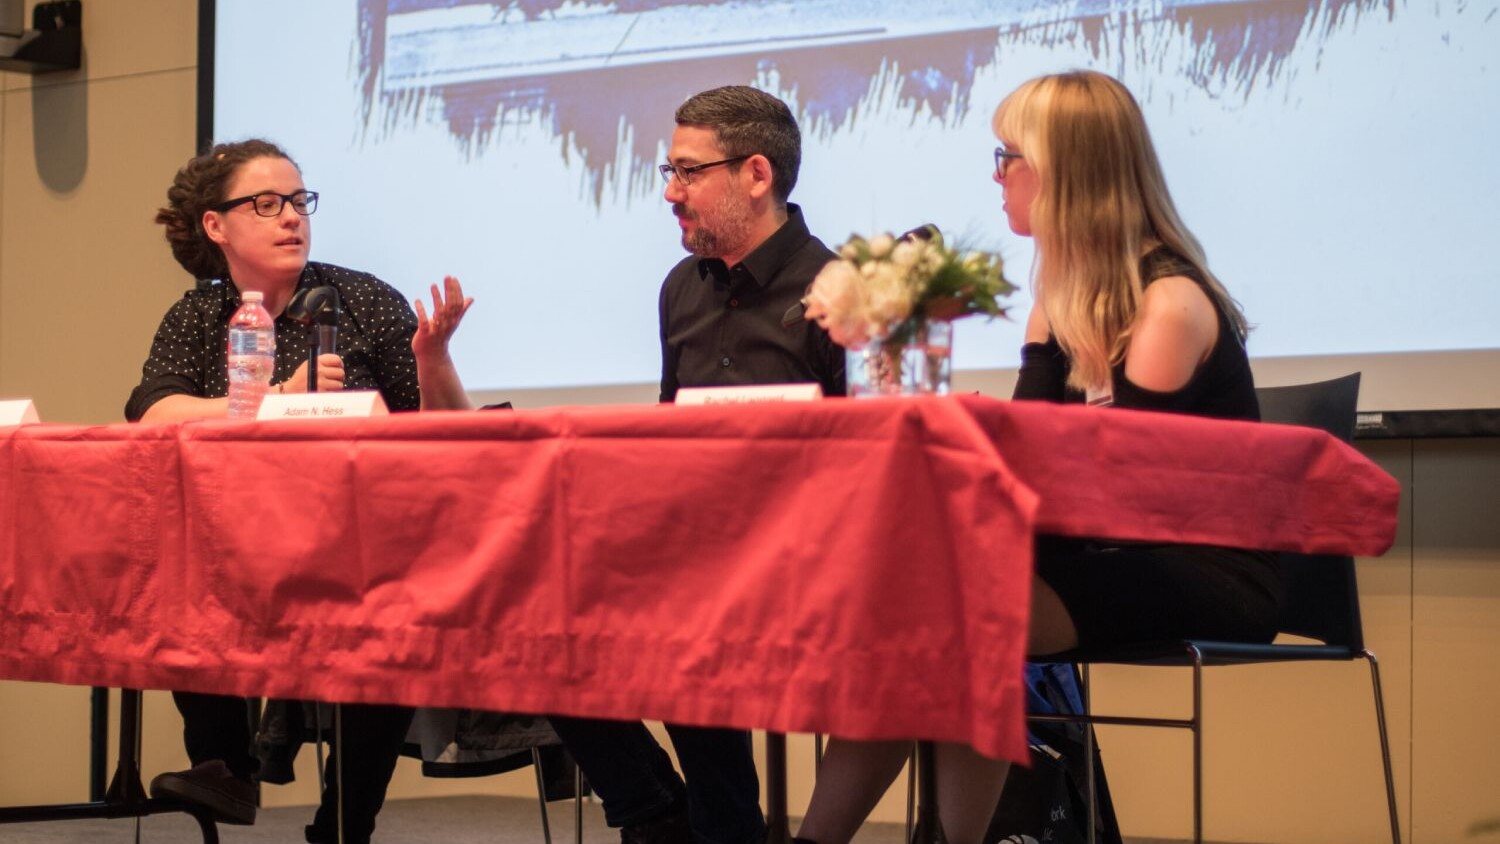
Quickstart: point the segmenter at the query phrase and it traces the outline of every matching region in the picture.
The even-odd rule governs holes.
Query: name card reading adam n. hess
[[[272,394],[265,396],[257,414],[257,420],[361,418],[389,413],[377,391],[336,391],[332,392]]]
[[[816,383],[714,387],[682,388],[678,390],[675,401],[676,405],[708,405],[754,403],[815,401],[822,398],[821,386]]]
[[[7,427],[14,427],[39,423],[39,417],[33,401],[29,399],[20,399],[18,400],[0,400],[0,428]]]

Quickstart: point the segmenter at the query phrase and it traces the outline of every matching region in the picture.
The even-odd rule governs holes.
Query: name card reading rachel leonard
[[[338,391],[332,392],[268,394],[261,403],[256,420],[347,418],[361,418],[387,414],[388,410],[377,391]]]
[[[701,405],[812,401],[822,398],[821,386],[816,383],[714,387],[680,388],[677,393],[675,405]]]
[[[16,400],[0,400],[0,428],[26,425],[39,423],[39,417],[33,401],[29,399],[20,399]]]

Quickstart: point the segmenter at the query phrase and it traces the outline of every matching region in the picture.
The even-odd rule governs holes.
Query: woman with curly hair
[[[176,259],[198,282],[164,316],[125,412],[130,421],[174,422],[227,416],[227,328],[244,292],[259,291],[280,338],[301,338],[305,329],[284,314],[288,302],[300,287],[333,286],[341,298],[337,352],[319,356],[315,376],[318,390],[378,390],[391,412],[469,406],[446,348],[470,303],[454,278],[446,278],[443,292],[434,284],[431,318],[419,300],[415,312],[398,290],[368,274],[308,260],[317,193],[306,188],[299,168],[282,149],[265,140],[220,144],[189,161],[177,174],[157,215]],[[255,819],[254,759],[245,700],[229,696],[176,692],[173,697],[183,716],[186,748],[194,768],[160,775],[151,783],[151,793],[205,805],[223,822],[249,824]],[[306,838],[311,842],[337,841],[336,798],[338,778],[344,777],[344,842],[368,842],[413,713],[408,707],[353,704],[344,709],[344,772],[330,765],[323,800]],[[297,393],[307,389],[308,364],[298,342],[278,342],[271,390]]]

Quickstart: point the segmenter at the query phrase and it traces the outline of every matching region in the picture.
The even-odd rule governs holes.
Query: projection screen
[[[850,235],[935,223],[951,238],[1002,253],[1017,284],[1012,320],[965,322],[955,336],[959,388],[1006,391],[1029,304],[1030,242],[1007,231],[992,170],[991,112],[1006,93],[1034,74],[1091,67],[1120,77],[1140,98],[1180,210],[1255,325],[1249,345],[1262,383],[1289,382],[1363,368],[1367,409],[1500,407],[1500,275],[1489,238],[1500,219],[1500,62],[1500,0],[1459,3],[1257,0],[987,0],[623,0],[596,2],[544,0],[204,0],[202,140],[266,136],[287,148],[322,198],[314,223],[313,258],[373,272],[415,299],[445,274],[457,275],[477,301],[453,348],[470,389],[527,404],[654,400],[659,369],[656,303],[661,278],[684,255],[655,165],[663,161],[676,106],[696,91],[723,84],[753,84],[788,101],[802,126],[805,159],[794,195],[814,233],[833,246]]]

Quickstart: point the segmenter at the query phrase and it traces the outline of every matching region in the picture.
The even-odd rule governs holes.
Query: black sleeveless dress
[[[1036,552],[1036,574],[1057,592],[1076,627],[1081,647],[1190,638],[1268,643],[1275,635],[1282,597],[1275,553],[1208,546],[1137,543],[1039,536]],[[1167,393],[1146,390],[1128,381],[1123,361],[1112,370],[1112,407],[1259,421],[1260,415],[1247,355],[1226,315],[1216,307],[1219,318],[1218,340],[1209,355],[1183,388]],[[1028,343],[1022,350],[1023,362],[1013,398],[1082,404],[1085,394],[1065,387],[1070,363],[1054,337],[1046,343]],[[1160,246],[1141,259],[1143,285],[1168,276],[1184,276],[1205,285],[1197,270],[1168,249]]]

